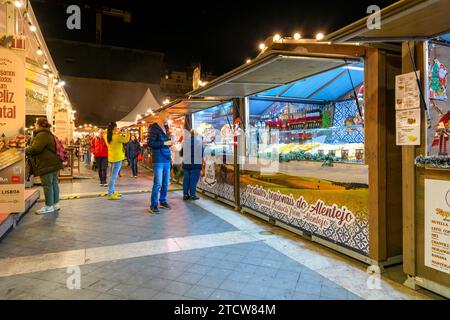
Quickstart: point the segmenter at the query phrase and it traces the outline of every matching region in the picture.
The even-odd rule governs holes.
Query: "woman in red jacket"
[[[99,135],[94,138],[91,143],[91,150],[95,158],[97,164],[100,181],[100,186],[106,187],[108,186],[107,182],[108,154],[108,148],[103,138],[104,133],[103,130],[100,130]]]

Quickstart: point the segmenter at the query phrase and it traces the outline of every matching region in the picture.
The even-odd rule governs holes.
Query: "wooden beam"
[[[376,261],[382,261],[387,259],[386,226],[386,121],[385,102],[386,79],[385,68],[386,58],[383,52],[377,49],[372,48],[367,50],[366,62],[365,85],[365,108],[366,160],[369,167],[369,228],[370,232],[369,239],[369,257]]]

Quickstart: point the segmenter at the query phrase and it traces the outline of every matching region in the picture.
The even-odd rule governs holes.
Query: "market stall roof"
[[[158,111],[162,110],[166,110],[168,112],[173,116],[182,115],[193,113],[214,107],[223,103],[227,101],[220,99],[179,99],[165,106]]]
[[[349,66],[339,67],[292,83],[287,85],[283,85],[257,94],[251,97],[258,98],[261,100],[266,99],[297,100],[314,101],[333,101],[338,100],[346,95],[355,88],[363,84],[364,80],[364,68],[362,63]]]
[[[328,35],[324,40],[338,43],[347,42],[384,41],[390,41],[423,40],[433,38],[450,33],[450,0],[402,0],[391,5],[381,10],[381,29],[370,29],[366,26],[370,16],[364,18],[339,30]]]
[[[150,88],[148,88],[144,95],[136,106],[129,114],[119,121],[118,120],[117,124],[119,128],[129,126],[135,123],[137,117],[140,115],[149,113],[149,109],[153,112],[160,108],[160,104],[153,94]]]
[[[293,51],[269,50],[259,56],[251,62],[241,66],[212,81],[204,87],[196,90],[187,95],[194,97],[220,97],[227,98],[248,96],[315,75],[344,66],[349,63],[361,62],[358,58],[326,54],[312,53],[304,51],[297,52]]]

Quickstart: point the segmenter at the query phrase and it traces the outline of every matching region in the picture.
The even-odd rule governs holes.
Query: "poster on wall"
[[[425,266],[445,273],[450,274],[450,181],[425,179],[425,228],[424,233],[425,237]]]
[[[396,136],[397,145],[401,146],[404,145],[420,145],[420,124],[421,120],[420,97],[420,92],[417,83],[416,73],[413,72],[396,76],[396,90],[395,94],[396,108]],[[420,77],[419,71],[417,71],[417,76]]]
[[[25,113],[25,59],[23,53],[4,48],[0,48],[0,213],[19,212],[23,212],[25,204],[24,188],[25,164],[25,139],[24,135]]]
[[[447,85],[448,69],[450,65],[450,47],[431,42],[429,46],[429,93],[430,115],[430,122],[431,126],[427,129],[427,152],[429,156],[448,156],[450,138],[450,102],[447,95]]]

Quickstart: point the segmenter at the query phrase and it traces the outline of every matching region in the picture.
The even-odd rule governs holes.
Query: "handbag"
[[[143,157],[141,152],[139,152],[138,155],[138,161],[143,161]]]

